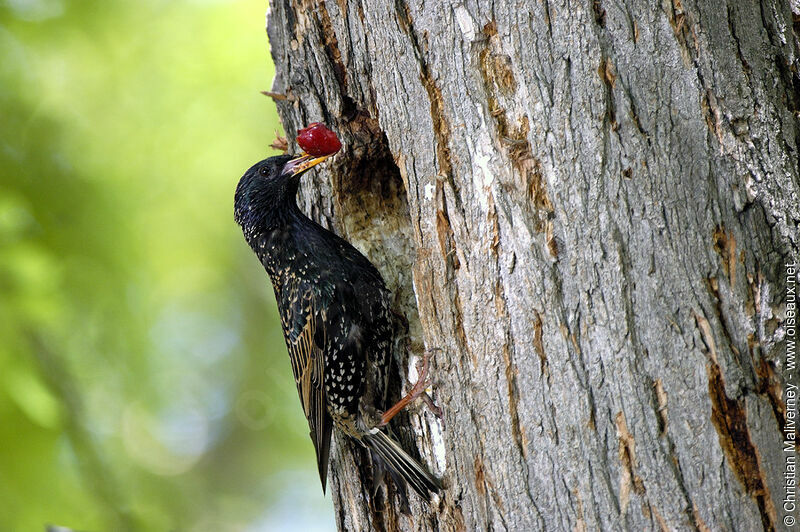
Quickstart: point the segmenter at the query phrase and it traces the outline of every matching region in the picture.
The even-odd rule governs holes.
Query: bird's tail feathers
[[[374,429],[362,437],[367,446],[381,461],[390,472],[395,480],[399,478],[409,485],[422,497],[428,502],[430,499],[430,493],[437,493],[442,487],[441,482],[425,469],[426,468],[405,452],[400,445],[379,429]]]

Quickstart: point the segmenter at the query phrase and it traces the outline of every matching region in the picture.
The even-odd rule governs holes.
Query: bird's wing
[[[319,473],[323,488],[325,492],[332,425],[332,421],[326,407],[324,381],[324,347],[326,343],[325,320],[325,311],[318,295],[310,287],[301,285],[288,286],[282,295],[284,314],[281,320],[299,396],[310,428],[310,435],[315,447]]]

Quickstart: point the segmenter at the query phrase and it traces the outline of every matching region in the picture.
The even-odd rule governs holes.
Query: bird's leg
[[[384,413],[378,426],[385,426],[388,422],[408,405],[412,401],[418,398],[422,398],[425,403],[437,417],[441,418],[442,413],[438,406],[435,405],[430,397],[425,390],[433,383],[428,378],[430,351],[425,351],[422,358],[417,364],[418,377],[417,381],[411,388],[408,394],[401,399]]]

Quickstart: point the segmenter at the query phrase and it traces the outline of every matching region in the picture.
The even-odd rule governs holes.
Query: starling
[[[386,393],[393,331],[391,323],[390,295],[379,272],[367,258],[343,239],[315,223],[302,213],[295,202],[301,174],[328,158],[304,154],[295,158],[287,155],[272,157],[253,165],[239,181],[235,195],[235,219],[242,229],[245,239],[265,268],[273,284],[295,381],[315,449],[320,478],[325,491],[332,426],[371,451],[375,483],[386,471],[393,477],[405,509],[407,505],[405,485],[409,484],[425,500],[441,489],[441,483],[381,429],[399,407],[381,417]]]

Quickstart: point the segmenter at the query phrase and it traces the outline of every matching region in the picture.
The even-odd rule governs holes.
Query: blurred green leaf
[[[267,148],[279,126],[273,103],[258,92],[270,86],[271,74],[264,25],[266,2],[252,0],[110,1],[8,0],[0,6],[0,311],[0,530],[42,530],[47,522],[82,530],[210,530],[333,529],[332,511],[319,488],[307,426],[296,396],[270,286],[232,219],[232,193],[244,169],[270,154]],[[286,508],[301,500],[307,505],[301,518],[288,519]]]
[[[10,397],[19,408],[34,422],[46,429],[55,429],[59,426],[60,414],[60,408],[56,399],[43,382],[31,371],[12,370],[5,372],[3,379],[3,386]]]

